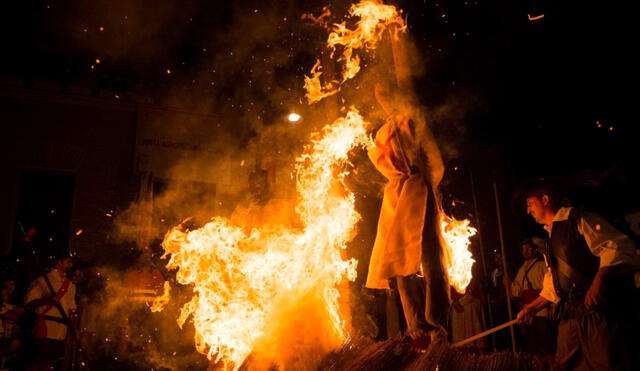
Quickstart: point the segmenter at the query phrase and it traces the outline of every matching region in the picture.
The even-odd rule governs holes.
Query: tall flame
[[[357,146],[370,145],[372,141],[366,135],[363,118],[353,109],[346,115],[315,134],[296,163],[297,184],[300,200],[296,209],[303,223],[303,229],[295,230],[283,228],[268,230],[254,229],[247,235],[241,226],[232,225],[229,220],[218,217],[196,230],[184,231],[177,227],[168,232],[162,244],[166,254],[171,256],[167,268],[177,270],[177,282],[186,285],[193,285],[194,296],[182,309],[178,322],[181,327],[191,315],[195,324],[197,349],[216,361],[222,360],[230,367],[238,368],[253,349],[260,349],[279,363],[284,369],[297,369],[295,358],[282,355],[284,343],[301,337],[308,339],[302,344],[287,345],[298,348],[298,358],[302,352],[316,357],[342,344],[346,336],[338,310],[338,292],[335,285],[345,277],[355,280],[356,260],[343,261],[340,251],[353,235],[355,225],[360,217],[354,208],[354,195],[344,188],[343,179],[348,172],[345,167],[350,150]],[[301,331],[296,327],[306,323],[310,331]],[[305,361],[318,363],[318,359]]]
[[[226,368],[238,369],[252,352],[255,358],[274,363],[281,369],[315,369],[325,353],[343,344],[347,335],[339,312],[337,284],[345,278],[355,280],[356,260],[342,260],[341,251],[353,235],[355,226],[360,217],[355,208],[355,196],[345,187],[344,179],[347,174],[348,155],[354,147],[374,145],[365,130],[365,121],[353,107],[346,115],[311,136],[310,142],[296,161],[296,188],[300,198],[295,208],[303,227],[296,229],[284,227],[255,228],[249,232],[225,218],[216,217],[200,228],[186,232],[180,225],[167,233],[162,244],[166,256],[171,256],[166,268],[177,269],[176,281],[184,285],[192,285],[194,294],[189,302],[183,306],[177,322],[181,327],[191,317],[194,324],[196,348],[215,362],[223,361]],[[333,54],[340,45],[343,51],[338,61],[344,63],[340,79],[323,86],[320,80],[322,69],[319,60],[305,80],[308,102],[313,103],[338,92],[342,84],[360,71],[360,58],[354,51],[374,48],[386,29],[392,26],[396,32],[406,28],[395,7],[368,0],[350,7],[350,15],[360,18],[354,30],[348,29],[344,23],[334,25],[327,43]],[[458,221],[443,215],[441,223],[448,275],[456,290],[463,290],[470,281],[473,259],[467,250],[469,239],[475,232],[468,221]],[[164,295],[158,299],[158,310],[170,295],[167,287]]]
[[[470,226],[470,220],[464,220],[460,221],[449,217],[445,214],[441,212],[441,231],[445,245],[445,257],[450,285],[454,287],[459,293],[464,293],[466,288],[470,282],[472,277],[472,266],[475,261],[472,257],[471,253],[468,249],[470,242],[470,238],[476,234],[477,230]]]
[[[322,75],[320,61],[315,64],[311,71],[311,76],[305,76],[306,97],[310,103],[314,103],[326,97],[337,93],[344,82],[355,77],[360,70],[360,58],[354,51],[365,48],[374,49],[382,37],[385,30],[394,27],[394,33],[407,29],[404,21],[394,6],[381,4],[376,1],[367,0],[351,6],[349,13],[351,17],[359,17],[355,29],[349,29],[345,22],[334,24],[332,32],[328,36],[327,44],[333,58],[338,46],[342,46],[343,50],[341,55],[336,62],[344,62],[341,74],[341,79],[332,81],[323,86],[320,77]]]

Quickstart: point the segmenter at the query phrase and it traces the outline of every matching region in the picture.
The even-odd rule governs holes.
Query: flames
[[[167,233],[162,244],[168,261],[167,268],[176,270],[176,282],[193,287],[193,297],[182,307],[178,320],[181,328],[190,318],[194,325],[196,349],[216,362],[222,361],[226,368],[238,369],[251,353],[253,361],[264,359],[267,365],[275,364],[282,369],[315,369],[325,354],[343,344],[348,335],[339,311],[337,285],[345,279],[355,280],[356,260],[343,260],[341,251],[351,239],[360,216],[355,209],[355,197],[345,186],[350,151],[357,147],[368,147],[374,144],[365,129],[365,120],[353,107],[346,115],[313,134],[295,164],[296,187],[299,197],[295,210],[301,222],[301,227],[259,227],[249,231],[225,218],[215,217],[199,228],[189,231],[178,225]],[[313,103],[338,92],[342,84],[356,75],[360,69],[360,59],[355,51],[373,48],[390,26],[394,32],[405,30],[404,22],[394,7],[380,4],[374,1],[364,1],[351,7],[350,15],[360,19],[352,31],[343,23],[334,25],[327,41],[333,55],[339,48],[343,51],[338,60],[344,64],[340,78],[325,85],[320,81],[322,67],[319,60],[305,79],[308,102]],[[469,237],[476,233],[467,221],[457,221],[444,215],[441,223],[450,280],[457,290],[464,290],[471,278],[471,255],[468,251]],[[169,288],[165,284],[165,294],[157,299],[153,307],[158,310],[169,301]]]
[[[445,245],[445,260],[447,264],[447,271],[450,284],[454,289],[460,293],[464,293],[466,288],[470,282],[472,277],[472,266],[475,261],[468,249],[470,242],[470,238],[476,234],[477,230],[470,226],[470,220],[464,220],[460,221],[450,217],[441,212],[441,232]]]
[[[170,295],[171,287],[169,283],[170,282],[165,281],[164,286],[164,290],[162,295],[156,297],[153,302],[150,308],[151,312],[159,312],[163,310],[164,308],[168,303],[170,299]]]
[[[374,49],[387,29],[392,29],[395,34],[406,29],[404,21],[394,6],[381,4],[375,1],[361,1],[360,3],[352,5],[349,12],[350,16],[359,18],[354,29],[349,29],[345,22],[333,25],[332,32],[328,35],[327,45],[331,51],[331,59],[341,45],[343,54],[336,60],[343,63],[340,80],[335,79],[323,85],[320,79],[322,69],[320,60],[314,65],[309,76],[305,76],[306,97],[311,104],[337,93],[344,82],[355,77],[360,70],[360,58],[355,52],[360,49]]]
[[[354,195],[344,188],[343,179],[348,173],[345,168],[350,150],[357,146],[370,145],[372,140],[366,135],[363,118],[353,109],[347,115],[315,134],[296,163],[297,187],[300,197],[297,209],[304,227],[298,230],[282,228],[267,230],[254,229],[248,234],[225,218],[214,218],[199,229],[185,232],[178,226],[167,233],[162,244],[166,254],[171,256],[166,268],[178,269],[176,279],[182,285],[193,285],[194,296],[182,309],[178,321],[181,327],[189,317],[193,317],[196,333],[196,348],[216,361],[220,360],[237,369],[253,349],[273,358],[285,369],[297,369],[294,358],[283,357],[283,347],[294,347],[299,359],[302,352],[312,355],[323,354],[343,343],[346,333],[338,309],[338,293],[336,286],[345,276],[351,280],[355,279],[356,260],[343,261],[340,251],[351,238],[356,224],[360,217],[354,208]],[[302,346],[313,349],[300,349],[301,344],[291,344],[292,339],[306,338]],[[304,332],[297,326],[308,326]],[[318,361],[308,360],[306,366]]]

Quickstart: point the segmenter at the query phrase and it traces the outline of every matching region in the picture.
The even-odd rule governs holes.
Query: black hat
[[[526,212],[526,199],[531,196],[538,196],[547,195],[559,206],[568,206],[572,204],[568,197],[566,195],[570,187],[565,180],[557,177],[536,177],[525,181],[518,185],[512,195],[511,202],[512,211],[517,215]]]

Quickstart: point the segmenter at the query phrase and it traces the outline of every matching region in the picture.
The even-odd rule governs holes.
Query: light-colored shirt
[[[510,290],[511,295],[516,298],[521,296],[523,290],[531,289],[532,290],[541,290],[543,287],[543,282],[547,269],[546,265],[542,259],[533,258],[525,261],[519,269],[514,281],[511,283]],[[548,313],[546,309],[537,313],[536,316],[546,317]],[[526,280],[525,277],[525,272],[526,274]]]
[[[603,218],[597,214],[589,212],[583,212],[578,222],[577,227],[578,231],[584,238],[592,254],[600,259],[599,267],[601,268],[623,264],[638,268],[640,268],[640,256],[636,254],[634,243],[630,238],[613,227]],[[543,282],[543,286],[540,296],[554,303],[558,303],[560,299],[554,287],[550,269],[547,269]],[[553,222],[567,220],[572,209],[571,207],[561,207],[553,218]],[[552,225],[549,225],[544,227],[551,236],[552,230]]]
[[[64,278],[59,271],[52,269],[47,275],[53,289],[53,293],[49,288],[45,280],[42,276],[33,281],[28,291],[25,301],[25,304],[37,299],[42,299],[57,294],[63,283]],[[59,340],[64,340],[66,337],[67,329],[67,325],[54,321],[46,320],[47,332],[47,338]],[[60,298],[60,303],[67,316],[70,316],[71,311],[76,309],[75,294],[76,296],[76,288],[74,284],[70,282],[67,293]],[[63,319],[63,316],[55,305],[51,307],[47,304],[36,308],[36,314],[42,314]]]
[[[546,274],[547,268],[543,260],[534,258],[526,261],[523,264],[520,268],[514,280],[511,284],[510,290],[513,297],[520,297],[523,290],[527,289],[540,290],[542,289],[544,275]],[[526,272],[526,278],[524,277]]]

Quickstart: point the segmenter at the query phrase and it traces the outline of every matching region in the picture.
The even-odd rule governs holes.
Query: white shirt
[[[543,260],[534,258],[532,259],[526,260],[520,268],[515,278],[510,287],[510,292],[513,297],[520,297],[523,290],[527,289],[540,290],[543,288],[544,277],[547,271],[547,268]],[[546,308],[537,313],[536,316],[547,317],[549,313]],[[525,272],[529,271],[526,276],[529,280],[525,279]]]
[[[55,295],[62,286],[64,278],[60,272],[53,268],[47,275],[54,292],[52,293],[43,277],[41,276],[34,280],[31,285],[26,296],[25,303]],[[47,332],[47,338],[59,340],[63,340],[66,338],[67,326],[56,321],[46,320]],[[70,282],[67,293],[60,299],[60,303],[67,316],[70,316],[71,311],[76,309],[76,304],[75,300],[76,288],[74,284]],[[49,304],[36,308],[36,314],[45,314],[53,317],[64,318],[59,310],[54,305],[44,313],[49,306]]]
[[[600,259],[599,267],[601,268],[623,264],[627,264],[633,267],[640,268],[640,256],[636,254],[634,243],[629,237],[620,232],[612,226],[603,218],[597,214],[589,212],[584,212],[578,221],[577,230],[584,238],[592,254]],[[542,290],[540,294],[545,299],[554,303],[558,303],[560,299],[555,290],[550,269],[548,269],[544,277]],[[561,207],[553,218],[553,222],[567,220],[572,209],[571,207]],[[544,227],[551,236],[552,224]]]

